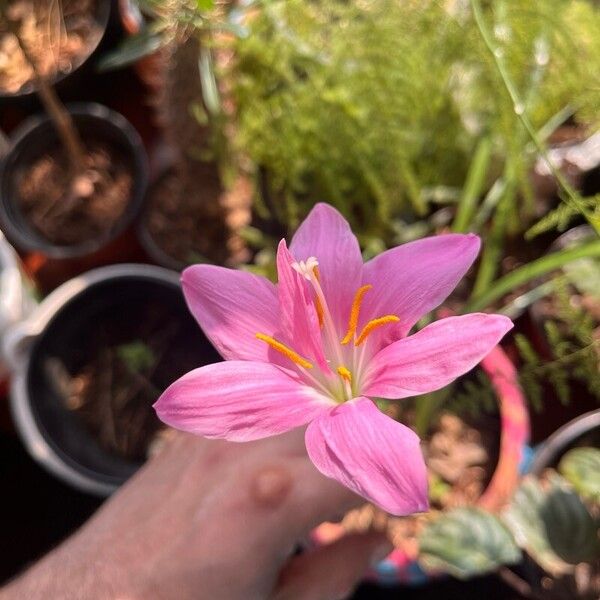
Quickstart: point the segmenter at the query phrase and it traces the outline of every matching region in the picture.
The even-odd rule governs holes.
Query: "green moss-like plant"
[[[429,213],[437,196],[430,191],[441,188],[460,191],[466,183],[469,166],[483,137],[487,139],[493,160],[487,163],[483,179],[488,185],[508,164],[523,203],[519,206],[514,196],[512,220],[521,227],[519,213],[532,216],[531,192],[527,175],[533,157],[529,139],[502,84],[497,68],[479,33],[468,2],[335,1],[267,0],[251,4],[251,13],[246,19],[247,34],[234,41],[235,59],[230,75],[237,114],[237,148],[249,156],[257,171],[265,174],[262,187],[267,205],[279,220],[292,229],[317,200],[335,204],[363,233],[363,238],[378,237],[390,241],[394,219],[414,220]],[[596,33],[600,27],[600,13],[590,2],[554,0],[533,4],[524,0],[503,0],[492,3],[486,13],[498,50],[524,102],[523,108],[535,127],[540,127],[568,105],[576,106],[577,117],[592,128],[595,124],[599,100],[600,44]]]

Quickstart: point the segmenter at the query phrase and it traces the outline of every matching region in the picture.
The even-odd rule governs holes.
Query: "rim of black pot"
[[[106,310],[107,304],[102,302],[102,294],[123,282],[122,290],[133,289],[132,284],[154,285],[165,302],[171,291],[180,293],[182,313],[192,324],[193,318],[187,310],[180,286],[178,273],[153,265],[125,264],[95,269],[65,283],[47,297],[17,335],[12,356],[21,356],[11,386],[11,407],[17,428],[30,454],[46,469],[67,483],[83,491],[105,497],[113,492],[140,467],[142,463],[111,455],[100,449],[92,435],[83,428],[80,421],[63,406],[53,392],[44,387],[44,393],[35,397],[33,391],[39,382],[41,358],[53,348],[52,333],[70,313],[76,312],[74,321],[79,315],[82,302],[87,313],[80,315],[80,320],[92,317],[95,311]],[[217,354],[198,327],[199,345],[204,340],[207,344],[203,351],[211,361]],[[80,330],[76,323],[69,323],[69,336]],[[94,292],[97,298],[95,306],[91,306]],[[142,293],[140,288],[135,293]]]
[[[95,19],[96,23],[101,31],[95,44],[89,48],[88,52],[80,61],[75,63],[71,71],[64,73],[60,73],[48,82],[53,86],[58,85],[75,75],[94,55],[101,45],[106,35],[111,16],[112,8],[112,0],[98,0],[96,4]],[[0,90],[0,101],[11,102],[22,100],[28,100],[34,97],[37,92],[35,86],[32,81],[28,81],[19,91],[12,93]]]
[[[564,425],[555,432],[544,442],[536,453],[531,466],[531,473],[537,476],[541,475],[545,469],[551,467],[557,463],[565,452],[580,438],[587,433],[600,428],[600,409],[598,409],[584,414]]]
[[[135,128],[119,113],[97,103],[71,103],[66,106],[78,128],[90,128],[99,131],[97,137],[110,144],[116,145],[128,155],[132,169],[133,186],[127,206],[123,214],[112,229],[104,237],[73,245],[55,245],[35,231],[23,214],[15,197],[13,174],[25,155],[27,163],[42,154],[46,148],[52,146],[57,137],[51,120],[46,114],[39,114],[29,118],[16,130],[11,138],[11,148],[0,163],[0,222],[7,237],[19,248],[26,251],[38,251],[52,258],[73,258],[89,255],[107,245],[122,233],[133,221],[141,210],[147,186],[149,169],[147,156],[141,137]],[[40,150],[40,144],[45,145]]]

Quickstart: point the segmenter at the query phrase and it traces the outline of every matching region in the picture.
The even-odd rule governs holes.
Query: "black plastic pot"
[[[95,60],[105,48],[107,35],[107,31],[112,20],[111,16],[114,10],[113,0],[97,0],[94,19],[100,31],[98,38],[95,44],[88,49],[88,54],[79,58],[79,62],[74,65],[72,70],[66,73],[60,73],[50,82],[61,95],[72,95],[72,90],[78,86],[88,73],[92,71]],[[34,82],[29,82],[17,92],[11,93],[0,90],[0,107],[10,107],[21,106],[29,109],[39,105]]]
[[[136,231],[137,239],[152,263],[159,265],[165,268],[177,271],[181,271],[188,265],[166,253],[156,242],[149,230],[146,223],[147,219],[147,213],[151,207],[150,200],[156,187],[161,185],[163,181],[173,175],[173,169],[162,164],[158,174],[149,185],[147,191],[143,209],[136,223]]]
[[[535,476],[540,476],[546,468],[556,467],[564,454],[573,447],[584,446],[600,447],[600,408],[587,413],[571,421],[559,429],[544,442],[537,451],[531,466],[531,471]]]
[[[102,142],[118,151],[129,164],[133,177],[133,187],[127,208],[114,227],[101,238],[87,240],[82,244],[64,246],[54,245],[35,231],[22,213],[16,191],[14,173],[55,148],[59,143],[52,121],[45,115],[36,116],[29,119],[16,131],[12,139],[11,148],[0,165],[0,220],[4,233],[17,248],[23,251],[38,251],[52,258],[65,259],[89,255],[103,247],[120,235],[136,217],[142,206],[148,179],[148,167],[146,153],[140,136],[128,121],[119,114],[101,105],[90,103],[69,105],[69,110],[84,141],[91,139]]]
[[[110,494],[141,466],[141,462],[134,462],[104,450],[76,414],[66,407],[65,395],[53,381],[57,377],[47,365],[59,361],[69,373],[78,373],[90,350],[87,341],[98,328],[98,324],[117,315],[135,320],[142,305],[150,300],[168,309],[178,323],[183,347],[193,348],[187,355],[194,366],[220,361],[220,357],[199,328],[187,308],[180,287],[178,273],[150,265],[127,264],[106,267],[89,272],[62,285],[42,302],[29,319],[12,329],[5,338],[5,350],[11,361],[14,371],[11,388],[11,408],[17,428],[29,452],[46,469],[69,484],[83,491],[103,496]]]

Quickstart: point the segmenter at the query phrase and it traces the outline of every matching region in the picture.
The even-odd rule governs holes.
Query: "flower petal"
[[[323,352],[321,333],[315,304],[311,295],[307,280],[291,267],[296,260],[287,248],[285,240],[281,240],[278,248],[277,259],[279,305],[280,309],[280,323],[284,341],[290,345],[294,350],[306,358],[316,361],[325,372],[330,371]]]
[[[366,375],[363,391],[366,396],[396,399],[427,393],[441,388],[468,371],[481,361],[513,326],[512,322],[505,316],[477,313],[452,317],[437,321],[415,334],[389,345],[373,357]]]
[[[211,438],[222,438],[233,441],[249,441],[282,433],[305,424],[330,409],[334,403],[311,388],[302,384],[293,372],[287,372],[271,364],[246,361],[230,361],[210,365],[191,371],[169,386],[154,405],[159,418],[165,423],[178,429]]]
[[[336,480],[390,513],[399,516],[428,510],[427,485],[427,474],[417,435],[407,427],[386,416],[367,398],[358,398],[339,406],[310,423],[307,429],[305,439],[309,457],[321,473]]]
[[[264,278],[246,272],[209,265],[195,265],[184,270],[182,277],[182,284],[185,297],[190,310],[209,339],[224,358],[228,360],[248,360],[269,362],[269,346],[255,337],[258,332],[273,336],[279,326],[279,304],[275,285]]]
[[[398,246],[379,255],[364,265],[362,284],[373,284],[373,289],[366,295],[361,312],[363,326],[364,321],[388,314],[394,314],[400,318],[398,325],[389,325],[381,330],[385,337],[377,336],[380,341],[380,347],[404,337],[419,319],[442,303],[469,269],[477,256],[480,246],[480,239],[472,234],[447,234],[423,239]]]
[[[348,322],[352,300],[360,284],[363,262],[358,242],[345,218],[336,210],[327,204],[319,203],[314,207],[295,233],[290,246],[290,251],[299,260],[305,260],[312,255],[318,259],[322,288],[337,328],[344,332]]]

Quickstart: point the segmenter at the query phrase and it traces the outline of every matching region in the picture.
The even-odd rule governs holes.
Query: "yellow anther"
[[[304,368],[309,369],[313,368],[313,364],[304,358],[284,344],[269,336],[261,333],[256,333],[256,338],[266,343],[275,350],[279,352],[296,364]]]
[[[322,306],[320,301],[319,298],[315,298],[315,307],[317,315],[320,328],[322,329],[324,324],[324,314]]]
[[[337,371],[340,376],[346,381],[350,384],[352,383],[352,375],[350,371],[344,366],[342,365],[337,368]]]
[[[386,315],[381,317],[374,319],[368,322],[364,327],[362,331],[359,336],[355,342],[355,346],[358,346],[365,341],[365,340],[372,331],[377,328],[388,323],[400,322],[400,318],[395,315]]]
[[[359,288],[355,295],[352,305],[347,332],[341,343],[345,345],[351,341],[356,332],[360,313],[360,309],[364,296],[372,287],[372,285],[368,284]]]

